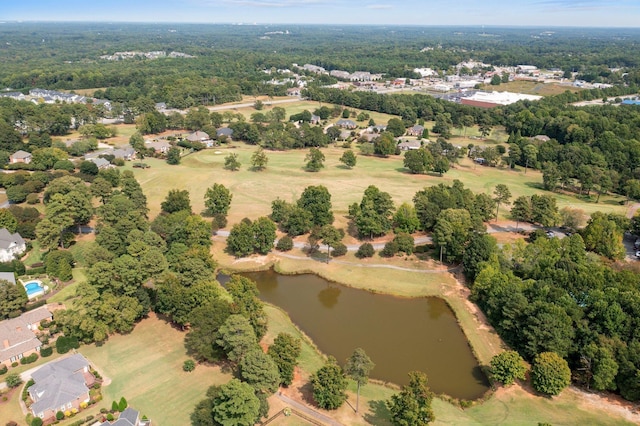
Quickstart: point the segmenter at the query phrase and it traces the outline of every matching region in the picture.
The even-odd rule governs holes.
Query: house
[[[98,424],[98,426],[146,426],[150,425],[150,421],[143,419],[142,421],[140,418],[139,411],[136,410],[130,407],[128,407],[119,415],[118,419],[112,422],[105,421],[105,422]]]
[[[93,162],[98,168],[100,170],[109,168],[112,164],[107,160],[103,158],[92,158],[87,161]]]
[[[0,262],[10,262],[26,251],[26,243],[19,233],[11,234],[5,227],[0,230]]]
[[[66,358],[46,364],[31,374],[35,384],[28,388],[28,393],[33,402],[30,408],[33,415],[42,419],[54,419],[58,411],[70,411],[75,408],[79,411],[82,403],[89,403],[90,399],[89,392],[89,387],[95,383],[95,379],[89,368],[89,362],[79,353]]]
[[[42,344],[35,334],[42,321],[52,321],[52,313],[45,307],[41,307],[34,310],[26,312],[18,317],[0,322],[0,363],[9,366],[14,362],[32,354],[40,351]],[[14,284],[16,279],[12,277]],[[3,276],[2,279],[8,279]]]
[[[536,135],[531,138],[535,143],[535,141],[540,142],[546,142],[550,141],[551,138],[549,136],[545,135]]]
[[[292,88],[288,88],[286,92],[287,96],[300,96],[301,92],[301,90],[299,87],[296,87]]]
[[[186,137],[187,140],[191,142],[203,142],[210,139],[210,136],[205,132],[201,131],[197,131],[190,134]]]
[[[375,125],[368,128],[368,132],[381,133],[385,131],[386,131],[387,127],[386,125]]]
[[[14,272],[0,272],[0,280],[4,280],[10,282],[15,285],[16,283],[15,275]]]
[[[129,146],[130,147],[118,148],[113,150],[112,155],[116,158],[122,158],[123,160],[130,161],[135,159],[136,157],[136,152],[134,148]]]
[[[167,108],[167,106],[165,102],[160,102],[155,104],[155,109],[159,112],[164,112]]]
[[[226,127],[222,127],[224,128],[217,129],[216,133],[216,137],[219,138],[223,136],[230,138],[233,136],[233,129]]]
[[[354,129],[358,126],[357,125],[354,121],[346,119],[341,119],[336,122],[337,127],[338,126],[347,129]]]
[[[310,124],[318,124],[322,121],[321,120],[320,116],[312,114],[310,122]]]
[[[407,135],[410,136],[422,136],[423,133],[425,129],[424,126],[420,125],[415,125],[407,129]]]
[[[404,140],[406,141],[402,141],[397,145],[399,149],[403,151],[416,150],[422,147],[422,145],[421,141],[415,140]]]
[[[32,159],[32,154],[28,152],[21,150],[16,151],[18,152],[13,153],[10,157],[9,161],[11,164],[18,163],[23,163],[27,164],[31,163]]]
[[[163,141],[155,141],[151,142],[145,142],[145,146],[148,148],[152,149],[157,153],[161,153],[163,154],[167,152],[172,146],[169,142]]]
[[[0,97],[6,97],[17,100],[25,100],[25,96],[23,93],[19,92],[2,92],[1,94],[0,92]]]

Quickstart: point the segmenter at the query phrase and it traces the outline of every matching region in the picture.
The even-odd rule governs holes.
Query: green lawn
[[[151,167],[147,169],[133,169],[148,198],[151,218],[158,214],[160,204],[170,189],[189,189],[193,210],[200,213],[204,207],[204,192],[215,182],[223,184],[231,190],[233,198],[229,215],[229,223],[233,224],[245,217],[256,218],[270,213],[271,202],[278,197],[290,201],[300,196],[306,186],[325,184],[331,193],[333,206],[339,226],[346,226],[345,216],[349,205],[360,200],[367,185],[374,184],[382,190],[390,193],[396,204],[411,201],[415,193],[422,188],[440,183],[450,184],[457,178],[473,191],[491,193],[497,183],[507,183],[514,197],[542,192],[541,186],[542,178],[541,173],[531,170],[526,173],[519,169],[515,171],[474,165],[469,159],[463,159],[460,164],[441,177],[429,175],[411,175],[404,170],[402,157],[396,156],[385,158],[358,156],[357,165],[351,170],[345,169],[338,160],[345,149],[332,147],[322,150],[326,157],[325,167],[317,173],[306,172],[303,168],[307,150],[296,150],[281,152],[268,152],[269,163],[266,170],[259,172],[250,171],[250,157],[256,148],[242,143],[236,143],[218,149],[206,150],[184,157],[180,165],[170,166],[158,159],[144,159]],[[554,194],[558,199],[559,207],[569,206],[582,209],[588,213],[599,211],[625,213],[622,197],[602,197],[600,203],[588,202],[571,195]],[[224,170],[224,157],[231,152],[238,154],[242,169],[235,172]],[[506,214],[508,209],[502,208],[501,212]]]
[[[83,346],[78,350],[89,359],[103,375],[111,379],[112,383],[103,388],[104,401],[102,405],[110,407],[111,401],[125,397],[130,405],[149,417],[155,425],[182,426],[189,424],[189,415],[197,403],[204,398],[206,391],[211,385],[224,383],[230,379],[230,374],[222,373],[218,367],[198,365],[194,372],[187,373],[182,370],[182,364],[188,358],[183,343],[185,333],[178,331],[163,321],[153,317],[140,322],[130,335],[114,335],[102,346]]]

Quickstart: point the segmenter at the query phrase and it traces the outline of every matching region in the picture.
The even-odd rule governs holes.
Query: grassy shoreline
[[[468,300],[468,289],[449,272],[445,271],[429,274],[420,271],[410,272],[377,268],[362,268],[280,257],[274,254],[238,260],[222,253],[223,243],[214,243],[213,250],[221,268],[228,271],[243,272],[263,270],[271,268],[282,274],[312,273],[342,285],[402,297],[419,297],[430,296],[442,298],[453,310],[474,354],[480,365],[485,369],[492,357],[506,347],[495,331],[487,324],[481,311]],[[437,418],[435,424],[531,424],[539,421],[556,424],[635,424],[623,417],[623,413],[614,413],[597,405],[585,406],[585,396],[581,391],[573,388],[567,389],[559,397],[547,398],[535,395],[527,386],[516,385],[509,388],[492,388],[469,408],[463,410],[446,396],[435,399],[433,405]],[[383,403],[397,390],[394,386],[373,382],[361,389],[361,417],[355,415],[348,403],[336,411],[324,413],[346,424],[369,424],[388,425],[388,413]],[[298,333],[308,339],[280,308],[268,307],[270,321],[274,310],[285,316],[289,326],[289,332]],[[309,370],[309,360],[301,361],[302,377],[308,377],[314,370]],[[355,398],[354,389],[349,389],[351,403]],[[324,357],[316,352],[316,364]],[[282,317],[277,328],[282,329]],[[314,347],[313,341],[304,344]],[[425,275],[430,277],[424,284]]]

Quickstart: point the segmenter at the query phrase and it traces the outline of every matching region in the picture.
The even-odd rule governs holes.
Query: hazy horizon
[[[75,0],[63,0],[55,3],[48,0],[25,0],[4,5],[0,15],[0,21],[23,22],[94,22],[117,23],[155,23],[230,24],[235,23],[267,25],[303,25],[307,24],[332,25],[446,26],[555,27],[637,28],[640,21],[640,2],[633,0],[523,0],[517,3],[507,0],[460,0],[454,4],[441,0],[348,0],[116,0],[106,3]]]

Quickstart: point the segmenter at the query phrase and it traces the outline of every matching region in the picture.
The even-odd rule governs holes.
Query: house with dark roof
[[[18,257],[26,251],[26,243],[19,233],[10,233],[5,227],[0,230],[0,262],[9,262]]]
[[[36,383],[28,388],[28,393],[33,402],[30,408],[33,415],[44,420],[53,419],[58,411],[63,412],[81,408],[81,404],[90,402],[89,387],[95,383],[95,379],[89,368],[89,362],[80,354],[75,354],[69,357],[53,362],[44,365],[32,373],[32,378]]]
[[[21,150],[19,150],[14,153],[10,155],[9,161],[11,164],[20,163],[24,163],[29,164],[32,160],[32,154],[28,152]]]
[[[234,132],[233,129],[232,129],[228,127],[223,127],[216,130],[216,137],[219,138],[222,136],[224,136],[228,138],[230,138],[232,137]]]
[[[43,320],[52,321],[52,314],[45,306],[40,308],[30,311],[24,313],[18,317],[0,322],[0,365],[4,365],[8,366],[24,357],[40,351],[42,344],[35,334]]]
[[[140,419],[139,411],[136,410],[128,406],[124,411],[120,413],[118,419],[112,422],[105,421],[97,426],[146,426],[151,425],[149,421]]]

